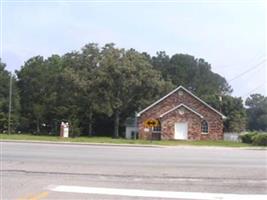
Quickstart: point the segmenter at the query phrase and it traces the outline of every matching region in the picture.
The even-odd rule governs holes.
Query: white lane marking
[[[127,189],[111,188],[91,187],[75,186],[59,185],[57,186],[49,186],[48,189],[52,191],[61,192],[78,193],[91,194],[112,195],[138,197],[164,198],[181,199],[186,199],[209,200],[265,200],[267,199],[267,195],[261,194],[263,195],[243,194],[234,194],[214,193],[210,193],[190,192],[186,192],[164,191],[147,190],[135,189]]]

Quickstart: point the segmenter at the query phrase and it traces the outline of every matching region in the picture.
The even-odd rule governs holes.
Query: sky
[[[19,70],[25,61],[34,56],[41,55],[46,57],[56,54],[62,55],[75,50],[79,50],[86,44],[92,42],[102,45],[112,42],[121,48],[133,48],[141,52],[147,52],[151,55],[156,55],[156,51],[165,51],[169,55],[180,53],[190,54],[198,58],[203,58],[210,63],[213,71],[225,77],[233,89],[232,95],[240,97],[244,99],[252,93],[260,93],[267,96],[267,71],[266,56],[267,50],[266,31],[267,23],[266,12],[267,6],[265,0],[241,1],[221,0],[195,0],[139,1],[128,0],[122,1],[103,0],[97,1],[81,0],[76,1],[68,0],[64,1],[40,0],[31,1],[19,0],[0,0],[1,24],[1,56],[2,62],[6,63],[9,71]]]

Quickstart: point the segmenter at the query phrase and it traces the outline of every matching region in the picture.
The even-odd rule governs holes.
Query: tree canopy
[[[175,54],[170,57],[165,52],[161,51],[162,52],[158,52],[156,56],[152,57],[151,62],[154,67],[162,73],[163,77],[167,80],[171,80],[173,84],[177,86],[182,85],[190,90],[197,95],[205,100],[209,97],[207,96],[215,95],[217,96],[231,94],[232,90],[230,86],[227,82],[225,78],[211,71],[211,65],[203,59],[198,59],[193,56],[185,54]]]
[[[1,58],[0,60],[0,131],[7,130],[7,125],[8,125],[7,121],[8,105],[8,98],[7,98],[9,94],[9,87],[10,73],[6,70],[5,69],[6,65],[5,64],[1,62]]]
[[[12,82],[13,88],[13,97],[11,102],[13,106],[13,108],[11,114],[11,128],[16,129],[18,125],[19,119],[19,114],[20,110],[19,105],[19,98],[16,84],[16,80],[12,74],[5,69],[7,64],[3,63],[2,62],[0,57],[0,132],[2,132],[7,131],[8,127],[8,120],[9,100],[10,79],[10,77]]]
[[[248,118],[248,122],[247,126],[249,130],[259,130],[266,131],[267,129],[267,98],[260,94],[254,94],[250,95],[246,100],[246,106],[248,107],[247,112]]]
[[[163,51],[158,52],[156,56],[151,56],[145,52],[139,52],[133,49],[118,48],[112,42],[101,47],[95,43],[88,43],[78,51],[69,52],[61,56],[55,55],[45,58],[39,55],[31,58],[25,62],[21,69],[16,71],[17,78],[12,77],[14,92],[12,116],[12,126],[14,130],[39,134],[58,134],[60,121],[68,121],[71,125],[71,135],[76,136],[81,134],[94,135],[108,135],[119,138],[123,126],[126,119],[147,106],[176,87],[182,85],[201,98],[228,117],[225,123],[225,130],[241,132],[245,129],[247,115],[248,117],[248,129],[266,129],[266,96],[254,95],[245,101],[248,108],[246,112],[241,98],[231,96],[232,89],[224,77],[213,72],[210,64],[203,59],[185,54],[176,54],[169,56]],[[0,61],[0,132],[4,131],[7,127],[8,100],[10,73],[5,69],[6,65]],[[254,121],[256,115],[258,122]]]

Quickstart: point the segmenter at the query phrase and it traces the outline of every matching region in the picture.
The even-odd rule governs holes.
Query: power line
[[[265,76],[264,71],[265,73],[265,68],[263,67],[259,67],[257,68],[250,73],[249,76],[244,76],[246,77],[245,80],[246,82],[250,82],[253,78],[255,81],[255,75],[256,77],[259,76],[264,78]]]
[[[262,61],[255,65],[251,67],[245,71],[239,74],[232,78],[233,79],[228,80],[228,82],[230,82],[244,75],[253,70],[257,68],[266,61],[266,59],[265,57]]]
[[[256,63],[254,61],[260,60],[266,58],[266,53],[265,53],[256,54],[259,56],[256,56],[250,59],[249,60],[246,64],[248,66],[254,63]],[[216,67],[220,67],[225,69],[226,68],[233,68],[233,66],[231,65],[220,65],[216,64]],[[252,62],[253,60],[253,63]]]
[[[263,83],[259,85],[255,88],[251,90],[243,95],[241,96],[244,97],[244,98],[249,95],[253,92],[257,90],[265,85],[265,83]]]

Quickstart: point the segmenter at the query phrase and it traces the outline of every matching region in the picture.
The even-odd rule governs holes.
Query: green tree
[[[260,94],[253,94],[249,97],[247,98],[245,103],[248,108],[247,107],[248,122],[247,126],[249,130],[261,130],[266,131],[267,129],[267,97],[264,96]]]
[[[71,85],[72,83],[80,95],[76,102],[79,106],[80,114],[80,118],[88,122],[83,124],[88,124],[88,136],[92,136],[93,129],[94,115],[97,112],[102,109],[98,106],[98,102],[102,100],[98,98],[97,91],[98,89],[95,84],[95,72],[99,66],[100,56],[100,50],[97,44],[93,43],[89,43],[83,47],[81,53],[77,53],[75,56],[76,63],[68,66],[65,70],[65,75],[67,79],[71,81]]]
[[[170,75],[168,71],[170,67],[170,58],[166,53],[165,51],[159,51],[158,53],[157,51],[157,55],[152,57],[151,62],[151,63],[155,69],[159,70],[162,74],[162,75],[165,80],[170,79],[171,79]],[[148,58],[150,58],[149,56]]]
[[[0,130],[1,132],[5,130],[7,130],[8,122],[8,105],[9,87],[10,74],[6,69],[5,71],[6,64],[2,63],[0,58]]]
[[[44,68],[44,60],[42,56],[37,56],[28,60],[25,64],[20,71],[16,71],[18,79],[18,85],[20,94],[21,112],[22,117],[26,127],[21,126],[26,129],[31,128],[35,123],[35,129],[38,134],[40,131],[40,121],[43,115],[43,113],[44,109],[38,109],[44,106],[43,96],[46,91],[46,86],[44,82],[47,78],[43,76]]]
[[[45,132],[51,132],[51,128],[55,122],[53,120],[58,118],[63,115],[60,111],[59,113],[61,102],[58,101],[62,99],[68,99],[65,97],[61,97],[64,85],[64,79],[60,79],[62,71],[62,64],[60,56],[56,55],[55,54],[45,60],[42,56],[37,56],[30,59],[22,66],[21,70],[16,72],[18,79],[18,86],[20,95],[21,111],[21,128],[26,131],[33,131],[40,134],[42,128]]]
[[[0,132],[5,131],[7,131],[8,127],[8,121],[9,101],[9,97],[10,79],[11,73],[6,70],[6,64],[1,62],[1,57],[0,59]],[[17,128],[18,124],[19,116],[19,98],[17,89],[16,84],[16,80],[14,76],[12,76],[12,89],[11,114],[11,131],[13,131]]]
[[[224,96],[222,99],[221,108],[224,115],[228,117],[227,118],[224,123],[225,131],[232,132],[240,132],[245,130],[246,126],[246,111],[243,105],[243,103],[242,98],[238,97],[240,98],[229,96]]]
[[[231,94],[232,90],[226,80],[221,76],[211,71],[211,65],[203,59],[198,59],[193,56],[185,54],[176,54],[170,57],[163,51],[157,53],[157,56],[152,57],[151,62],[154,67],[161,72],[165,80],[171,80],[173,84],[177,86],[182,85],[189,89],[197,95],[205,100],[210,99],[210,96],[216,96],[217,99],[218,96]]]
[[[96,80],[98,86],[99,94],[102,98],[103,108],[104,106],[107,113],[114,118],[114,130],[113,137],[116,138],[119,136],[119,127],[122,115],[128,112],[128,116],[142,107],[142,108],[157,97],[157,98],[169,89],[172,85],[165,82],[158,71],[154,70],[152,66],[144,55],[139,53],[133,49],[127,50],[115,48],[114,44],[106,44],[101,52],[101,58],[100,67],[97,73]]]
[[[212,72],[210,64],[203,59],[198,59],[193,56],[184,54],[177,54],[170,56],[163,51],[152,57],[146,53],[140,53],[132,49],[127,50],[118,48],[113,44],[106,44],[102,49],[96,43],[89,43],[79,51],[70,52],[62,56],[53,55],[46,59],[41,56],[37,56],[28,60],[17,73],[18,80],[13,79],[14,85],[18,85],[21,106],[20,113],[20,127],[26,131],[34,130],[36,132],[56,132],[61,120],[70,122],[73,132],[79,133],[87,131],[89,136],[92,135],[93,130],[100,130],[98,127],[109,126],[112,119],[114,127],[113,137],[118,137],[120,126],[128,116],[150,104],[179,85],[183,85],[217,109],[222,111],[228,118],[225,122],[225,126],[228,131],[240,131],[244,129],[245,114],[241,99],[229,96],[232,90],[225,79],[218,74]],[[5,84],[8,84],[8,72],[2,66],[0,76],[7,78],[1,78],[0,95],[0,124],[6,124],[7,105],[6,90]],[[259,124],[263,124],[267,121],[265,114],[258,117]],[[224,97],[221,102],[218,97]]]

